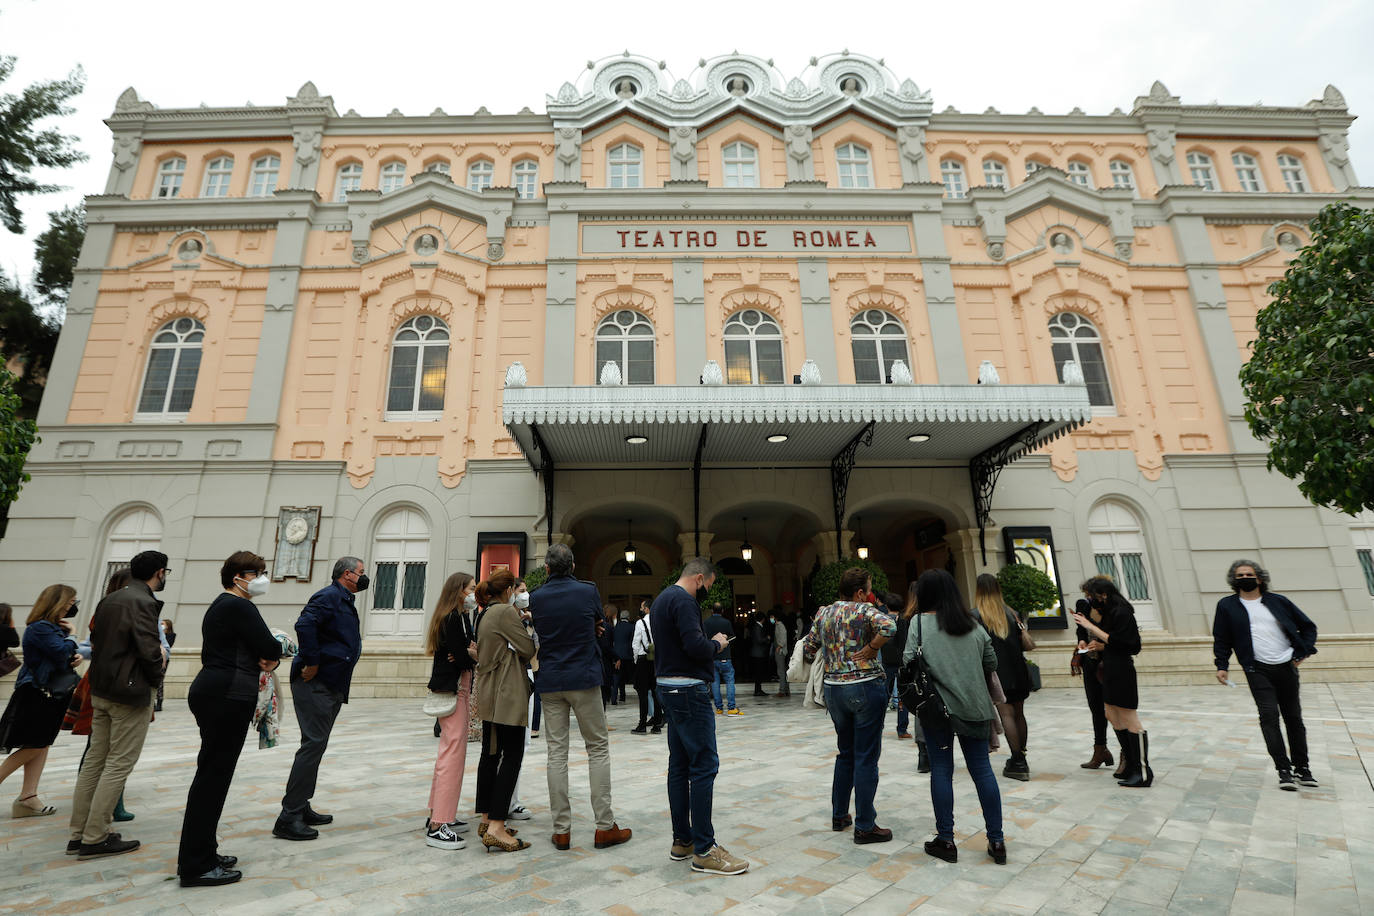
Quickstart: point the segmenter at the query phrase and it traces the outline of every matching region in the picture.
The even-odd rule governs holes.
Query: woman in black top
[[[1121,743],[1126,767],[1117,781],[1124,787],[1150,787],[1154,775],[1148,761],[1148,736],[1139,719],[1137,681],[1132,657],[1141,651],[1141,641],[1132,606],[1120,593],[1111,579],[1100,575],[1089,579],[1081,586],[1092,608],[1103,614],[1100,625],[1078,611],[1073,615],[1075,622],[1102,645],[1103,694],[1104,710]]]
[[[238,859],[217,854],[216,830],[234,772],[256,706],[260,672],[276,669],[283,651],[250,598],[265,594],[270,583],[264,558],[249,551],[237,551],[226,560],[220,572],[224,592],[209,605],[202,623],[202,667],[188,691],[188,706],[196,719],[202,742],[195,775],[189,789],[178,858],[178,870],[182,887],[228,884],[240,880],[241,872],[233,869]]]
[[[1081,624],[1076,627],[1077,651],[1071,673],[1081,673],[1086,698],[1093,724],[1094,744],[1092,757],[1079,766],[1085,769],[1096,769],[1103,765],[1111,766],[1117,763],[1107,746],[1106,733],[1108,723],[1103,705],[1101,655],[1102,643],[1094,638]],[[1105,619],[1102,611],[1093,608],[1085,596],[1076,602],[1076,611],[1095,624],[1102,625]],[[1115,775],[1119,777],[1125,769],[1124,754]]]
[[[426,824],[426,844],[432,847],[452,850],[463,849],[465,844],[459,835],[468,825],[456,817],[465,768],[469,725],[471,690],[476,653],[475,637],[471,622],[464,610],[465,600],[473,594],[477,583],[469,573],[452,573],[444,583],[427,634],[426,651],[433,655],[432,674],[427,686],[431,692],[455,695],[455,708],[451,714],[436,719],[441,739],[436,757],[429,800],[430,816]]]
[[[998,660],[997,675],[1007,702],[995,704],[1007,742],[1010,758],[1003,771],[1003,777],[1029,782],[1030,773],[1024,750],[1028,743],[1028,727],[1024,714],[1024,703],[1030,694],[1031,680],[1024,652],[1029,641],[1023,624],[1015,612],[1006,606],[998,579],[992,574],[981,574],[976,579],[974,616],[988,633]]]

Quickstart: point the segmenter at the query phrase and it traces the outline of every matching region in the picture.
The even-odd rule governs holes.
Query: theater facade
[[[363,557],[375,584],[359,601],[367,650],[359,690],[389,696],[422,684],[421,630],[447,574],[536,567],[551,541],[571,544],[581,574],[619,605],[653,594],[683,556],[710,554],[732,579],[736,606],[806,611],[813,568],[865,551],[901,590],[925,568],[950,568],[963,585],[1015,558],[1045,567],[1071,602],[1083,577],[1106,571],[1119,580],[1149,631],[1143,665],[1158,682],[1208,677],[1210,616],[1233,557],[1256,557],[1322,630],[1316,677],[1367,678],[1374,630],[1374,522],[1315,507],[1266,467],[1264,446],[1248,435],[1237,376],[1269,285],[1308,238],[1306,222],[1333,200],[1374,201],[1353,175],[1345,139],[1353,117],[1336,88],[1291,106],[1186,105],[1162,84],[1108,114],[936,110],[931,94],[864,55],[824,56],[796,78],[745,54],[705,60],[680,80],[660,62],[628,54],[590,63],[534,111],[361,115],[306,84],[282,105],[165,110],[126,90],[107,122],[115,140],[107,188],[87,199],[88,228],[28,467],[31,475],[0,543],[0,580],[17,610],[55,580],[75,586],[90,609],[107,573],[147,546],[171,555],[167,612],[192,648],[223,557],[245,546],[267,556],[275,582],[262,604],[271,624],[286,627],[340,554]],[[1059,607],[1035,620],[1043,641],[1068,640]],[[173,680],[195,670],[189,648]]]

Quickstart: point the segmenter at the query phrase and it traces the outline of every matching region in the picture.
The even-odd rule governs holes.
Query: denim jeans
[[[882,729],[887,703],[886,681],[877,678],[853,684],[824,686],[824,700],[836,732],[838,751],[834,766],[832,784],[832,816],[838,818],[848,814],[851,793],[854,799],[855,813],[854,830],[871,830],[875,827],[876,814],[874,803],[879,777],[878,763],[881,750]]]
[[[890,696],[897,699],[897,717],[896,730],[899,735],[909,733],[910,719],[909,713],[897,695],[897,677],[899,670],[899,666],[890,666],[884,665],[884,670],[888,680]]]
[[[930,791],[936,825],[937,838],[954,842],[953,745],[954,736],[947,727],[943,729],[926,728],[925,737],[931,766]],[[989,741],[984,738],[972,738],[960,735],[958,739],[970,775],[977,791],[984,818],[986,836],[989,842],[1003,841],[1003,822],[999,789],[989,758]]]
[[[735,684],[735,673],[733,664],[730,659],[718,659],[714,661],[715,671],[715,677],[712,683],[712,697],[716,709],[736,709]],[[726,705],[722,706],[722,696],[720,684],[723,679],[726,685]]]
[[[674,840],[691,840],[698,855],[706,855],[715,844],[712,822],[713,787],[719,764],[710,689],[704,684],[683,686],[659,685],[658,692],[668,723],[667,741],[669,752],[667,786]]]

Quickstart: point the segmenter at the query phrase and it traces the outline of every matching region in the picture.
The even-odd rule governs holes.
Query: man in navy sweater
[[[716,842],[711,821],[714,779],[719,769],[711,688],[715,658],[726,647],[727,637],[722,632],[709,640],[703,631],[701,605],[717,575],[710,559],[698,557],[687,562],[679,579],[656,597],[650,611],[658,692],[667,717],[669,755],[667,786],[673,832],[670,858],[678,862],[692,856],[692,870],[715,875],[741,875],[749,869],[749,861],[733,856]]]
[[[1317,628],[1313,622],[1287,598],[1269,591],[1270,574],[1251,560],[1236,560],[1227,573],[1227,583],[1237,594],[1224,597],[1217,604],[1214,623],[1214,652],[1217,679],[1225,685],[1229,680],[1227,668],[1232,650],[1246,674],[1248,684],[1258,709],[1264,741],[1278,771],[1279,789],[1297,792],[1297,786],[1319,786],[1310,769],[1305,728],[1301,714],[1298,664],[1316,652]],[[1288,749],[1279,725],[1280,714],[1288,733]]]

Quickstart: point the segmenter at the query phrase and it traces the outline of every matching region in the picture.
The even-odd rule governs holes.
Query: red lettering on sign
[[[679,245],[679,237],[681,234],[681,230],[670,230],[670,234],[672,238],[672,243],[675,248]]]
[[[652,247],[664,247],[664,241],[661,231],[656,231]]]
[[[641,248],[648,247],[647,243],[644,239],[647,234],[646,231],[641,230],[634,233],[635,238],[634,245],[637,248]]]
[[[737,230],[737,245],[740,247],[749,247],[751,241],[750,234],[747,230]]]
[[[845,243],[847,247],[857,247],[858,243],[856,237],[857,234],[855,230],[847,230],[845,233]]]
[[[833,247],[840,247],[842,244],[842,235],[840,231],[839,230],[826,232],[828,244]]]
[[[768,247],[767,243],[764,237],[764,230],[754,230],[753,237],[753,246],[759,248],[764,248]]]
[[[686,231],[686,244],[688,247],[699,246],[700,242],[700,234],[696,231]]]
[[[627,239],[630,233],[628,230],[621,230],[616,232],[620,237],[621,248],[627,247]]]
[[[710,230],[708,230],[703,233],[703,243],[705,247],[716,247],[717,243],[717,232]]]
[[[813,230],[810,234],[810,240],[812,247],[823,247],[825,244],[825,234],[819,230]]]
[[[864,247],[877,247],[877,244],[870,232],[865,233]]]
[[[793,241],[794,247],[801,248],[806,248],[806,235],[805,231],[795,230],[793,232]]]

